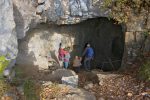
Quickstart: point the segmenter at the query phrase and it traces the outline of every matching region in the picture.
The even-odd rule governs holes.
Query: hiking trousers
[[[63,62],[65,70],[66,69],[67,69],[69,65],[69,62]]]
[[[92,57],[85,57],[84,62],[84,66],[86,70],[91,70],[91,63]]]

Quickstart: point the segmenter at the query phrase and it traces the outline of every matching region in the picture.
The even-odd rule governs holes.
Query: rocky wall
[[[1,0],[0,3],[0,55],[4,55],[9,59],[11,59],[16,58],[18,51],[17,39],[17,35],[15,29],[15,25],[13,13],[13,8],[12,1],[10,0]]]
[[[149,38],[150,40],[149,36],[150,38],[150,31],[149,33],[150,27],[149,28],[150,24],[150,15],[147,11],[143,10],[140,12],[142,13],[136,14],[134,12],[130,14],[128,23],[126,23],[125,41],[125,46],[124,61],[123,61],[126,67],[126,64],[131,64],[139,57],[143,54],[145,53],[149,53],[150,52],[150,48],[148,43],[150,43],[149,40],[150,42]]]
[[[17,55],[17,50],[18,52],[17,45],[17,39],[21,39],[25,37],[28,34],[26,34],[29,30],[30,29],[35,28],[37,24],[41,23],[54,24],[74,24],[79,23],[90,18],[103,17],[109,17],[109,15],[111,11],[111,9],[103,9],[104,1],[105,0],[1,0],[0,3],[1,7],[0,12],[0,39],[1,37],[0,43],[0,47],[1,55],[5,55],[7,54],[11,55],[10,58],[15,58]],[[132,11],[130,15],[129,22],[125,24],[127,33],[125,33],[126,39],[126,43],[127,43],[125,47],[128,55],[126,56],[130,56],[130,51],[132,51],[133,55],[138,55],[133,51],[137,51],[139,48],[140,42],[135,43],[134,39],[135,41],[137,39],[129,37],[135,34],[137,35],[133,37],[137,37],[141,39],[139,40],[143,40],[143,35],[141,34],[145,31],[145,27],[146,29],[150,29],[150,14],[146,12],[148,11],[143,10],[142,9],[141,14],[137,15]],[[150,40],[146,40],[146,47],[149,47],[147,41],[149,41]],[[133,48],[134,47],[136,49],[131,49],[131,47]],[[128,46],[129,44],[133,46]],[[141,37],[138,35],[142,35]],[[146,50],[149,51],[149,49]],[[133,43],[132,40],[134,41]]]

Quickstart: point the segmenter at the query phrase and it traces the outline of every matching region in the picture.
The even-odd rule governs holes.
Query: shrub
[[[39,96],[38,98],[38,91],[37,93],[38,89],[40,89],[40,86],[37,86],[37,85],[34,81],[30,80],[26,80],[24,84],[24,91],[25,99],[28,100],[38,100]]]
[[[5,56],[0,56],[0,74],[2,75],[3,72],[6,67],[8,66],[9,62],[10,61],[6,60]]]
[[[131,13],[137,14],[137,15],[141,13],[142,9],[146,10],[148,14],[149,12],[148,13],[149,9],[149,4],[148,0],[104,0],[104,6],[105,10],[107,8],[111,8],[111,12],[110,17],[116,20],[117,21],[119,22],[117,23],[125,23],[129,21]],[[95,1],[97,0],[93,0]]]
[[[140,78],[147,80],[149,80],[150,82],[150,61],[147,62],[141,66],[140,70],[139,71]]]

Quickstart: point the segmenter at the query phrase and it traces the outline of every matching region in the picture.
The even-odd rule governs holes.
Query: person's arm
[[[82,57],[85,56],[87,49],[86,47],[82,55]]]

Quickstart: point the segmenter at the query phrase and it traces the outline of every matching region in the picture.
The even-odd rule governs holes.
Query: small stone
[[[13,100],[13,98],[9,96],[4,96],[0,99],[3,100]]]
[[[52,82],[50,81],[46,82],[45,81],[43,85],[45,86],[52,85]]]
[[[105,99],[101,97],[97,100],[105,100]]]
[[[44,0],[38,0],[38,3],[44,3],[46,1]]]
[[[92,82],[87,82],[89,83],[85,83],[87,84],[83,87],[88,90],[89,89],[93,88],[93,86],[94,86]]]
[[[147,92],[146,92],[140,93],[144,96],[148,94]]]
[[[73,95],[68,94],[68,95],[65,96],[69,98]]]
[[[128,94],[126,95],[130,97],[134,95],[132,93],[128,93]]]

